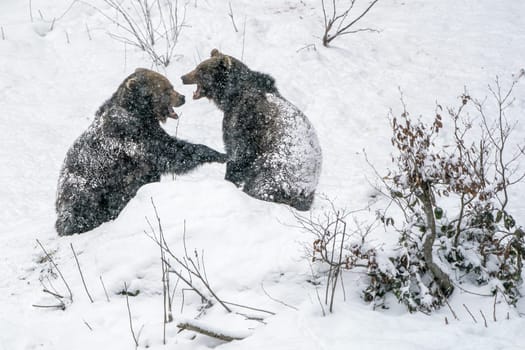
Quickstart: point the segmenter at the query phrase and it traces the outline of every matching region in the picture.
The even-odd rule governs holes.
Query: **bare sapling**
[[[324,24],[324,31],[322,39],[323,44],[326,48],[335,39],[341,36],[349,34],[354,34],[360,32],[377,32],[379,30],[367,27],[363,28],[356,28],[356,26],[369,12],[377,3],[380,0],[373,0],[367,5],[363,7],[356,6],[363,2],[362,1],[356,0],[349,0],[343,10],[338,8],[340,1],[338,0],[325,0],[321,0]]]

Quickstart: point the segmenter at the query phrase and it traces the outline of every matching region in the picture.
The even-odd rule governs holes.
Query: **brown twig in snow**
[[[81,278],[85,291],[87,295],[91,302],[92,304],[94,301],[89,292],[86,284],[85,281],[77,256],[72,243],[70,243],[70,246],[72,251],[78,268]]]
[[[128,314],[129,324],[133,340],[137,349],[139,345],[138,340],[138,339],[135,334],[133,326],[132,317],[129,302],[128,291],[127,293],[128,288],[126,283],[124,281],[124,286],[126,302]]]
[[[471,312],[465,304],[463,304],[463,306],[472,318],[475,324],[476,322],[477,324],[477,321],[473,314]]]
[[[273,297],[266,291],[262,282],[261,283],[261,288],[266,296],[272,300],[285,306],[289,308],[293,309],[297,311],[298,309],[297,307],[290,305],[284,302]]]
[[[99,278],[105,294],[107,301],[108,302],[110,302],[110,299],[108,294],[104,283],[101,275],[100,274]]]
[[[483,312],[481,311],[483,310],[480,310],[480,314],[481,314],[484,321],[484,324],[485,328],[488,328],[487,321]]]

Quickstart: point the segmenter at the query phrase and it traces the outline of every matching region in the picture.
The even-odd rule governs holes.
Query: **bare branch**
[[[241,340],[246,338],[246,336],[241,336],[237,335],[227,334],[227,332],[221,331],[219,332],[210,328],[205,327],[200,323],[198,324],[194,322],[187,320],[188,321],[177,323],[177,327],[183,330],[189,330],[211,337],[222,340],[228,342],[235,340]]]

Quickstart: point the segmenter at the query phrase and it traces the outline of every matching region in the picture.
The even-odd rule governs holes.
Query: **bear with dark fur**
[[[268,75],[251,70],[240,61],[213,49],[210,58],[202,62],[192,71],[181,77],[183,84],[197,84],[193,99],[205,97],[211,99],[224,112],[223,125],[223,139],[228,158],[225,178],[240,187],[251,196],[263,200],[287,204],[299,210],[307,210],[311,207],[320,174],[322,157],[317,137],[313,127],[307,118],[298,108],[282,97],[275,86],[274,79]]]
[[[144,184],[159,181],[161,174],[168,173],[183,174],[206,162],[225,162],[225,155],[203,145],[189,143],[171,136],[164,131],[159,123],[177,117],[173,108],[184,104],[184,96],[176,92],[168,80],[160,74],[146,69],[139,68],[124,80],[112,97],[101,106],[89,128],[77,139],[67,153],[59,178],[56,203],[57,220],[56,229],[60,236],[88,231],[107,221],[115,219],[128,202]]]

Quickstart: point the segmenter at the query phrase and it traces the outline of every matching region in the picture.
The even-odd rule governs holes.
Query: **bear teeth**
[[[194,91],[193,95],[193,99],[198,99],[202,97],[202,94],[201,96],[202,91],[200,85],[197,85],[197,89]]]

